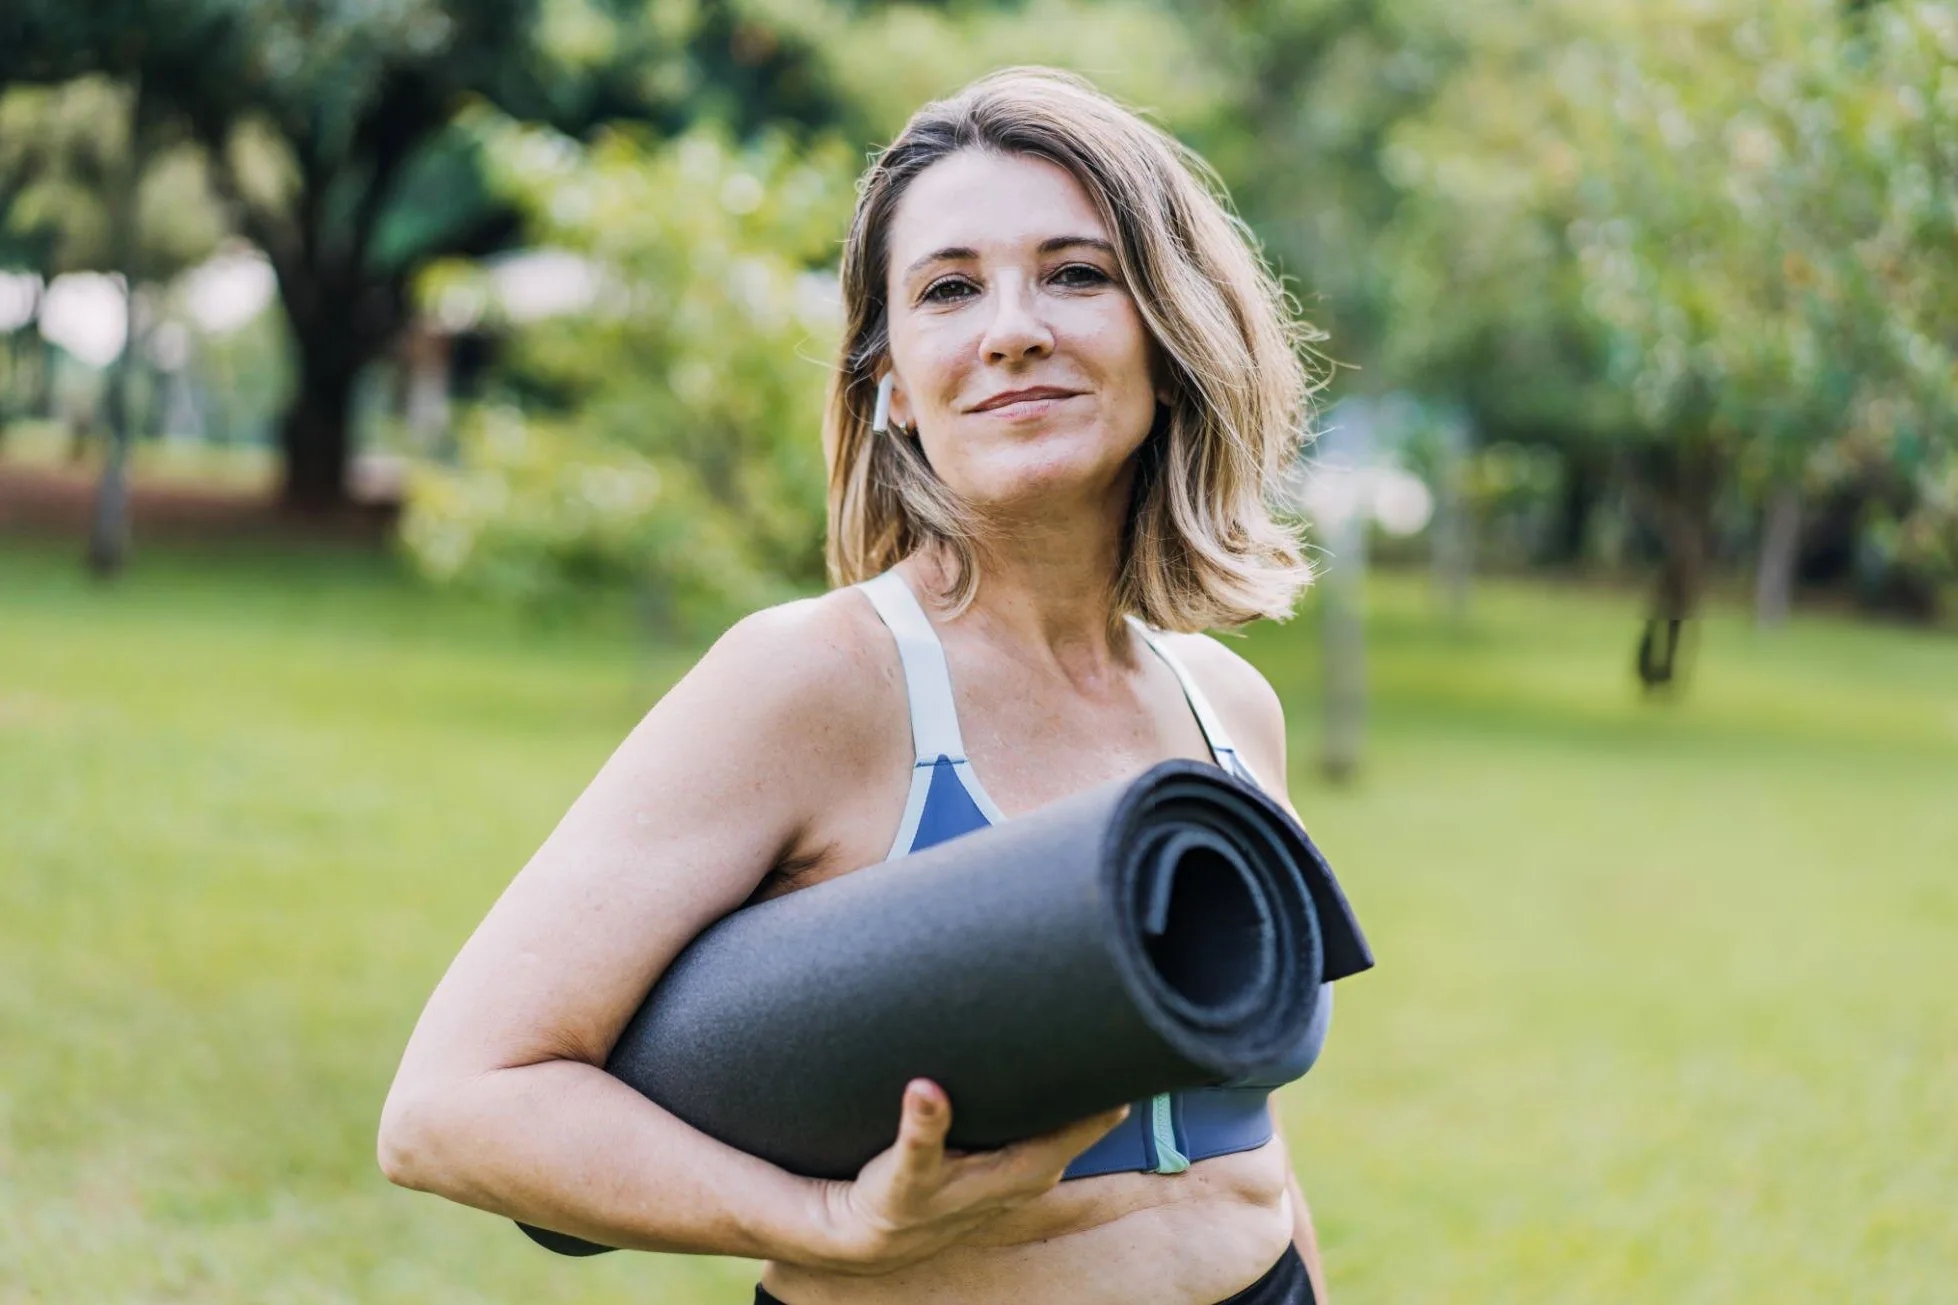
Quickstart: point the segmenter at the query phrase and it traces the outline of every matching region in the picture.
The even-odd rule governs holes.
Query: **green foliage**
[[[117,0],[81,7],[58,0],[19,0],[0,21],[0,79],[55,80],[93,72],[138,88],[159,117],[185,125],[207,152],[213,181],[238,228],[272,259],[298,351],[293,405],[283,426],[289,503],[328,506],[344,497],[353,388],[361,371],[391,344],[405,323],[407,282],[427,262],[445,256],[478,256],[506,247],[517,231],[511,212],[482,183],[482,161],[456,117],[474,102],[580,134],[608,121],[637,120],[672,132],[700,119],[722,119],[744,134],[783,116],[820,124],[838,109],[805,47],[748,15],[735,0],[653,5],[609,0],[408,0],[384,4],[345,0],[298,5],[279,0]]]
[[[1426,111],[1398,124],[1381,159],[1407,200],[1380,248],[1397,284],[1389,369],[1416,384],[1462,379],[1495,425],[1591,430],[1616,447],[1684,449],[1757,499],[1774,483],[1802,479],[1819,498],[1854,480],[1870,501],[1902,513],[1893,530],[1872,519],[1873,538],[1909,539],[1888,561],[1942,581],[1958,534],[1949,487],[1958,439],[1958,363],[1949,307],[1958,300],[1951,236],[1958,195],[1958,6],[1914,0],[1851,12],[1828,0],[1780,0],[1777,4],[1639,3],[1486,8],[1468,57]]]
[[[1914,257],[1958,199],[1958,176],[1933,184],[1909,155],[1942,133],[1915,142],[1912,119],[1925,117],[1924,84],[1922,40],[1933,5],[1883,10],[1871,33],[1845,26],[1836,6],[1804,1],[1738,14],[1675,11],[1641,5],[1633,38],[1579,44],[1557,76],[1569,111],[1567,137],[1584,163],[1585,214],[1571,234],[1594,308],[1619,339],[1622,377],[1641,418],[1652,426],[1709,420],[1769,464],[1799,462],[1807,447],[1836,439],[1875,403],[1908,400],[1935,421],[1953,416],[1953,357],[1928,337],[1920,306],[1958,288],[1925,284],[1941,270]]]
[[[854,166],[849,150],[832,141],[803,150],[779,133],[739,147],[721,131],[702,127],[669,144],[627,130],[606,133],[588,150],[541,128],[485,120],[480,126],[500,184],[524,212],[538,243],[584,260],[595,296],[588,311],[516,329],[503,378],[505,401],[486,404],[466,419],[459,467],[425,469],[416,483],[404,535],[431,572],[534,598],[582,581],[624,581],[640,587],[662,619],[711,623],[822,581],[823,486],[820,421],[835,332],[834,280],[824,267],[847,220]],[[429,293],[453,293],[471,274],[448,268]]]
[[[1470,26],[1485,7],[1434,0],[1234,0],[1226,6],[1207,0],[1180,0],[1171,7],[1183,19],[1192,56],[1210,68],[1219,93],[1209,116],[1190,122],[1189,137],[1222,174],[1292,284],[1308,318],[1331,334],[1327,355],[1357,368],[1372,369],[1383,348],[1393,265],[1375,257],[1378,234],[1394,213],[1399,197],[1381,166],[1382,143],[1397,124],[1422,110],[1462,58]],[[1369,392],[1384,388],[1369,374],[1344,383]]]
[[[1429,99],[1382,129],[1374,162],[1395,193],[1388,222],[1356,252],[1380,280],[1379,384],[1458,396],[1491,439],[1513,438],[1571,447],[1616,443],[1636,434],[1623,392],[1607,378],[1604,329],[1584,307],[1582,276],[1566,245],[1565,230],[1577,214],[1571,191],[1576,163],[1572,149],[1555,136],[1544,89],[1521,72],[1551,57],[1569,38],[1557,13],[1494,3],[1460,9],[1452,23],[1457,51],[1448,71],[1428,83]]]
[[[857,3],[852,0],[747,0],[743,8],[819,50],[829,81],[851,109],[849,123],[878,145],[889,140],[924,102],[953,93],[975,77],[1010,65],[1039,64],[1067,68],[1091,77],[1101,88],[1149,112],[1173,127],[1183,130],[1212,118],[1227,97],[1222,68],[1213,60],[1194,56],[1192,31],[1170,5],[1099,0],[1025,0],[942,5]]]
[[[130,97],[127,88],[97,75],[51,86],[17,86],[0,93],[0,242],[31,257],[0,258],[0,265],[22,261],[47,275],[76,270],[123,271],[140,280],[163,280],[211,255],[225,234],[225,224],[209,191],[204,159],[189,143],[177,139],[139,161],[132,266],[121,267],[112,246],[109,196],[130,159]]]

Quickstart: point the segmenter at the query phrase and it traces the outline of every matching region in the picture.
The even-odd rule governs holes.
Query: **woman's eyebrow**
[[[1117,251],[1112,243],[1099,237],[1080,235],[1054,237],[1042,242],[1037,251],[1044,255],[1065,249],[1079,247],[1086,247],[1094,249],[1111,257],[1117,256]]]
[[[1118,253],[1112,243],[1099,237],[1083,235],[1061,235],[1044,240],[1036,249],[1039,254],[1046,255],[1070,248],[1085,247],[1094,249],[1111,257]],[[905,269],[904,278],[909,279],[924,268],[936,262],[973,260],[979,257],[978,251],[968,247],[945,247],[927,254],[916,260]]]

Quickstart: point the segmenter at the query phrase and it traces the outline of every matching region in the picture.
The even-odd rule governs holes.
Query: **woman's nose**
[[[1014,279],[1005,279],[994,295],[993,311],[980,347],[989,362],[1008,362],[1042,356],[1051,351],[1053,340],[1052,333],[1041,316],[1033,295],[1025,283]]]

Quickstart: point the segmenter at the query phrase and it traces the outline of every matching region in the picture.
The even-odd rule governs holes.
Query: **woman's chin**
[[[1116,491],[1116,482],[1101,466],[1051,465],[1033,469],[1020,468],[1013,475],[989,478],[981,489],[966,496],[966,500],[987,514],[1010,518],[1038,517],[1058,524],[1072,519],[1067,511],[1072,505],[1096,502]]]
[[[1005,511],[1042,504],[1092,499],[1118,486],[1133,450],[1111,450],[1103,440],[1055,431],[1051,437],[1014,442],[988,450],[987,455],[960,469],[964,474],[958,478],[970,487],[962,491],[967,500],[987,509]]]

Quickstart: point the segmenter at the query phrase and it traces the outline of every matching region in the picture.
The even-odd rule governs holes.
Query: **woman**
[[[1265,502],[1295,452],[1309,386],[1284,296],[1191,154],[1075,77],[1025,69],[1002,72],[921,110],[866,174],[842,266],[847,329],[827,411],[831,593],[756,613],[735,625],[633,731],[463,947],[416,1027],[381,1119],[380,1164],[392,1181],[611,1245],[767,1260],[756,1300],[802,1305],[1294,1302],[1324,1299],[1312,1224],[1264,1096],[1305,1065],[1281,1067],[1265,1082],[1139,1103],[994,1153],[946,1152],[952,1102],[927,1079],[905,1088],[894,1144],[847,1183],[806,1180],[709,1139],[599,1069],[628,1016],[676,953],[705,926],[746,902],[811,885],[1179,756],[1216,761],[1285,798],[1284,725],[1277,697],[1254,669],[1198,630],[1287,613],[1307,571]]]

